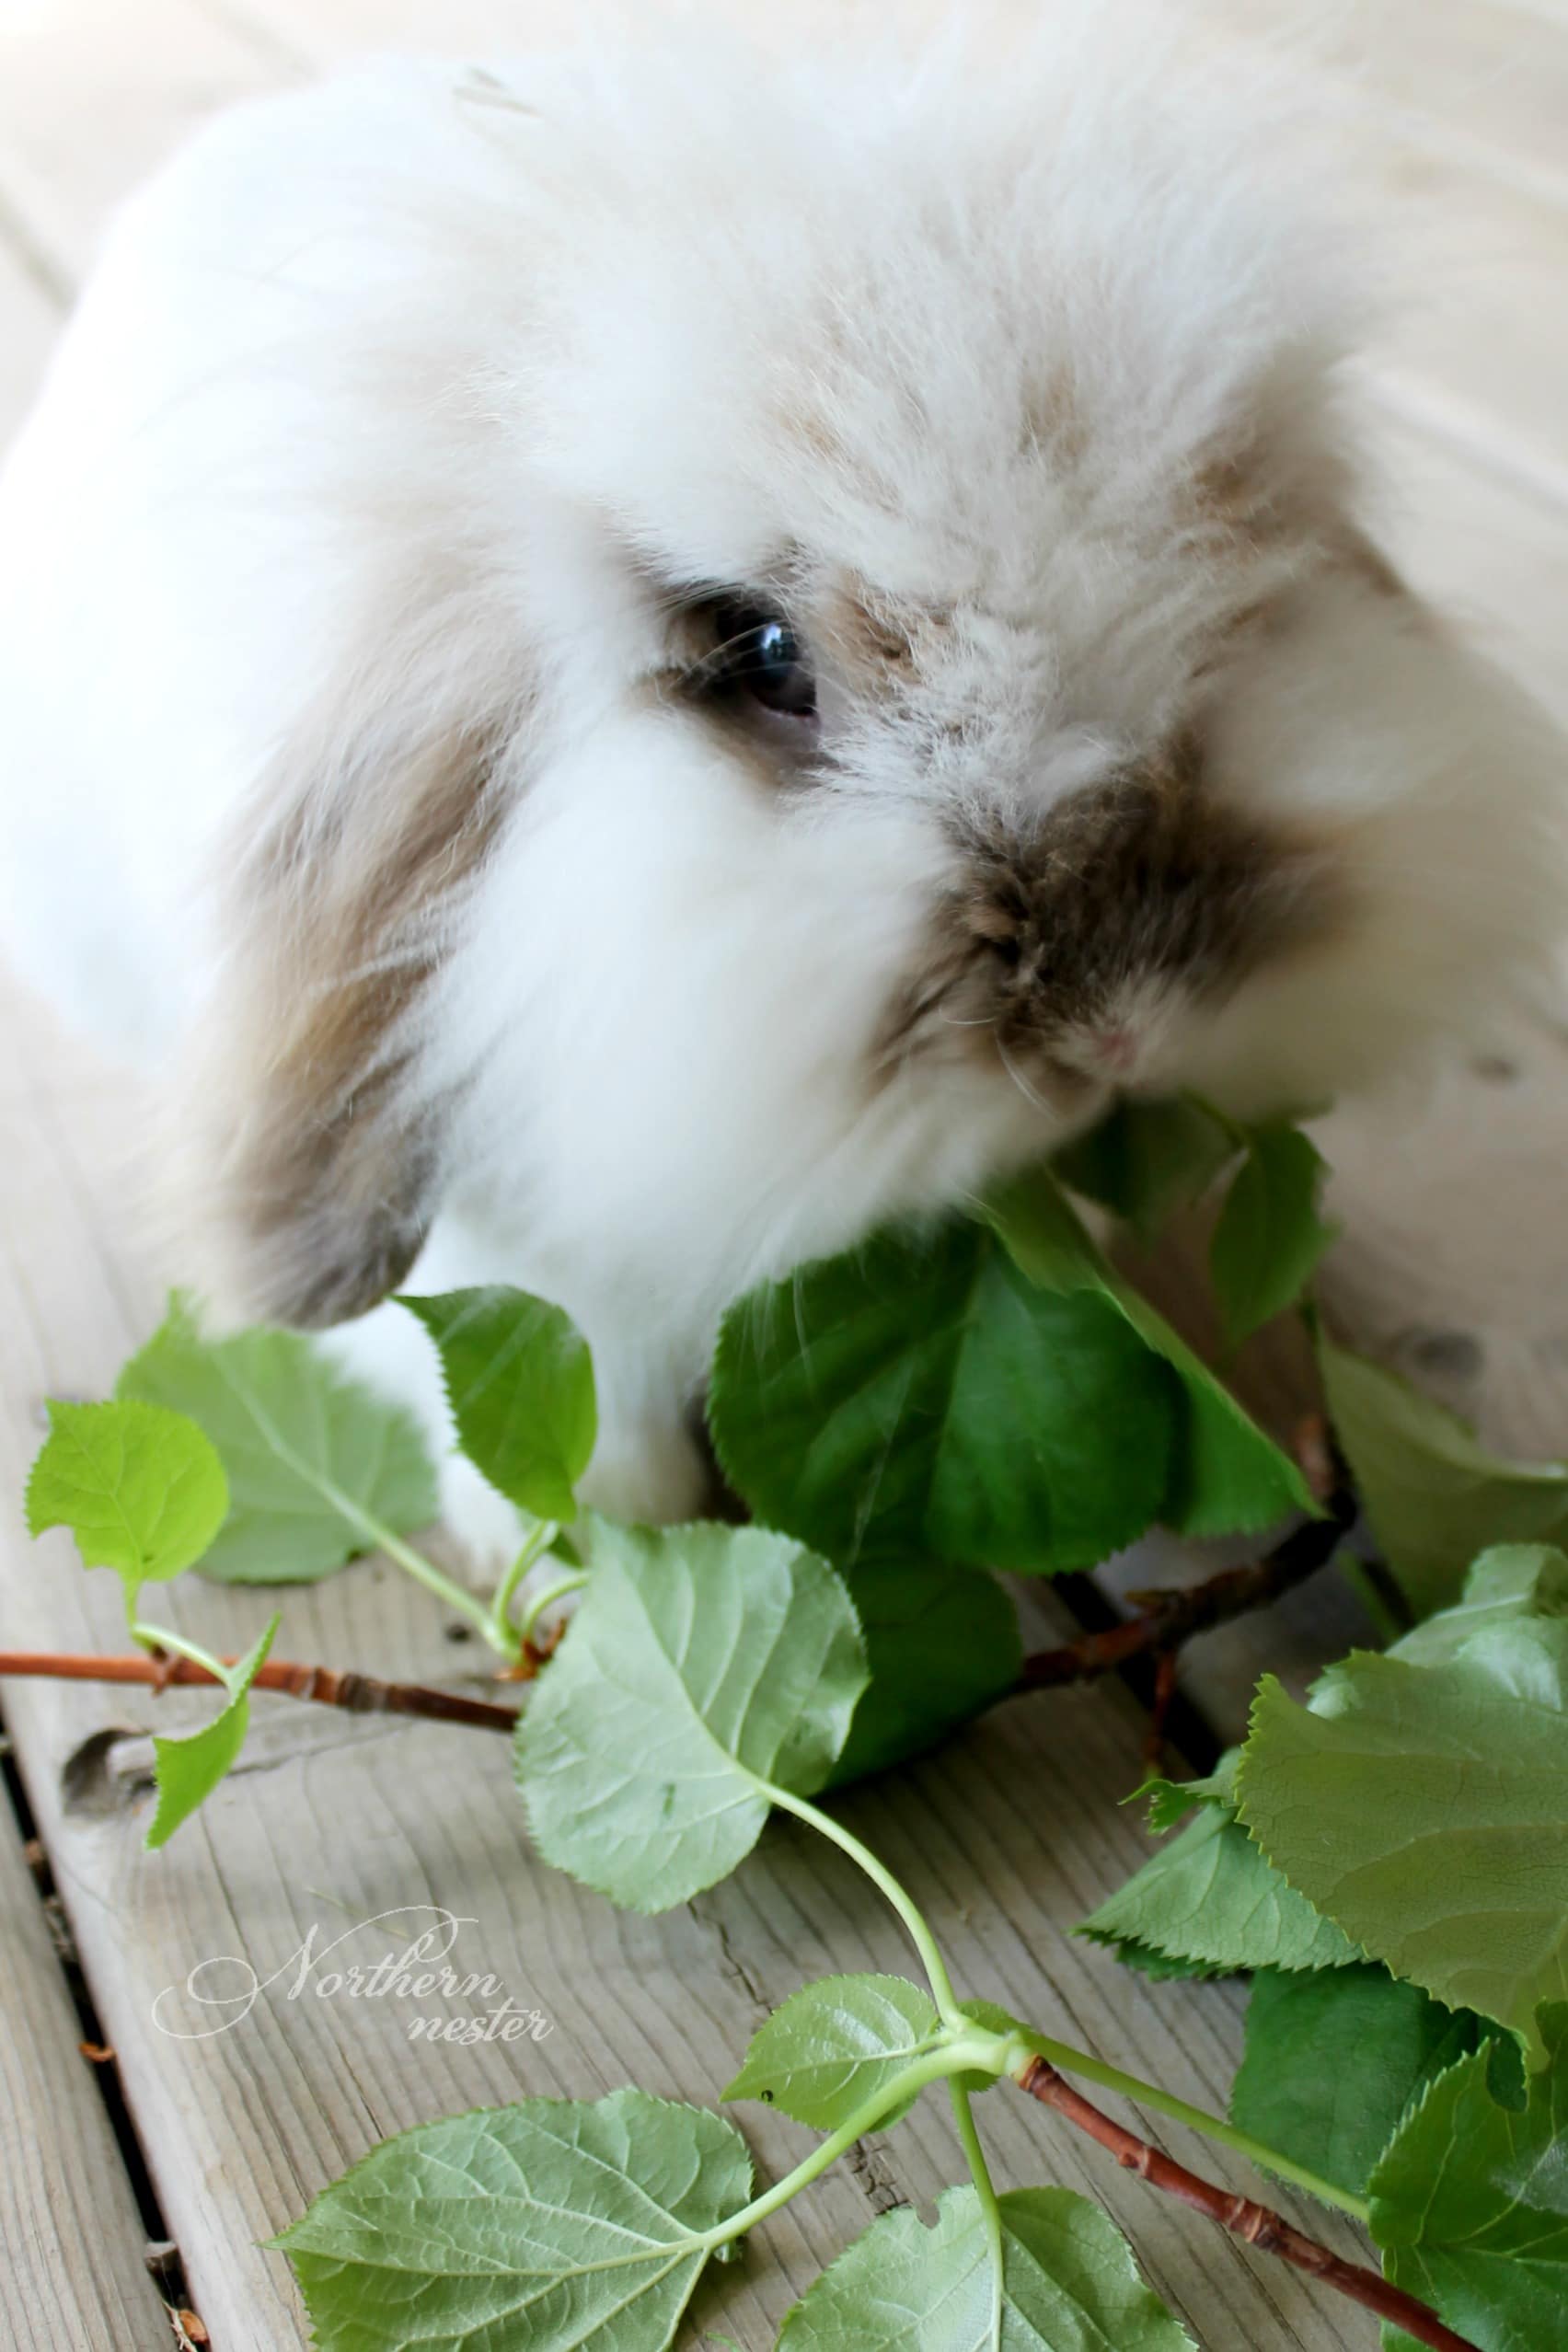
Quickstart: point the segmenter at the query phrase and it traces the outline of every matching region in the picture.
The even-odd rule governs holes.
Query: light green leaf
[[[1568,1557],[1552,1546],[1539,1543],[1494,1546],[1476,1559],[1466,1579],[1461,1599],[1408,1631],[1392,1644],[1386,1654],[1413,1666],[1446,1663],[1478,1635],[1524,1618],[1568,1619]]]
[[[495,1286],[429,1297],[401,1297],[398,1301],[426,1326],[440,1351],[444,1382],[464,1451],[500,1492],[535,1517],[567,1522],[576,1516],[575,1487],[589,1464],[597,1431],[594,1378],[588,1345],[565,1310],[520,1290]]]
[[[1044,1292],[1024,1278],[985,1228],[956,1218],[926,1236],[886,1232],[852,1253],[810,1266],[742,1301],[725,1319],[714,1366],[709,1408],[718,1453],[729,1478],[764,1521],[787,1528],[847,1568],[867,1557],[924,1554],[1042,1573],[1090,1566],[1147,1528],[1167,1487],[1181,1394],[1170,1373],[1104,1297]]]
[[[161,1404],[193,1418],[215,1447],[229,1481],[230,1515],[201,1566],[217,1581],[264,1584],[317,1579],[378,1541],[378,1525],[398,1534],[433,1522],[438,1509],[434,1478],[415,1418],[340,1374],[312,1340],[294,1332],[261,1327],[219,1340],[203,1337],[187,1303],[176,1297],[162,1328],[121,1371],[116,1395]]]
[[[1396,1374],[1340,1348],[1320,1332],[1319,1355],[1332,1420],[1384,1555],[1417,1617],[1424,1617],[1457,1599],[1471,1561],[1487,1546],[1512,1542],[1568,1542],[1568,1465],[1513,1463],[1489,1454],[1461,1420],[1420,1393]]]
[[[416,2127],[383,2143],[316,2199],[306,2214],[275,2240],[293,2262],[322,2352],[663,2352],[672,2341],[708,2254],[703,2237],[742,2208],[751,2193],[751,2160],[734,2127],[712,2114],[625,2089],[591,2104],[538,2098]]]
[[[770,1785],[805,1795],[823,1786],[842,1747],[867,1677],[858,1626],[846,1588],[829,1566],[790,1539],[762,1529],[696,1525],[658,1530],[594,1521],[591,1577],[565,1639],[541,1677],[517,1732],[517,1773],[535,1839],[542,1856],[628,1908],[667,1909],[729,1874],[754,1846],[771,1806]]]
[[[27,1525],[34,1537],[59,1524],[70,1528],[85,1566],[111,1566],[123,1582],[130,1609],[143,1583],[171,1579],[202,1559],[224,1523],[230,1503],[222,1462],[201,1428],[179,1412],[142,1402],[70,1403],[51,1400],[48,1406],[51,1433],[33,1465],[26,1493]]]
[[[1327,1167],[1310,1141],[1294,1126],[1278,1122],[1249,1131],[1247,1157],[1231,1182],[1212,1238],[1209,1267],[1228,1340],[1234,1346],[1299,1298],[1336,1229],[1321,1220],[1317,1207]]]
[[[788,1999],[754,2035],[742,2069],[722,2094],[725,2099],[758,2098],[817,2130],[834,2131],[929,2048],[940,2031],[939,2015],[926,1991],[905,1978],[887,1975],[832,1977],[808,1984]],[[878,2128],[885,2128],[908,2113],[917,2093],[886,2114]]]
[[[1548,2062],[1530,2082],[1523,2111],[1499,2104],[1489,2090],[1487,2055],[1478,2050],[1438,2078],[1406,2118],[1370,2179],[1371,2229],[1385,2255],[1385,2272],[1398,2286],[1434,2306],[1447,2324],[1487,2352],[1544,2352],[1562,2344],[1568,2304],[1568,2007],[1544,2009],[1536,2034]],[[1390,2329],[1388,2343],[1417,2352],[1412,2337]]]
[[[1227,1806],[1203,1804],[1194,1818],[1082,1924],[1078,1931],[1101,1943],[1133,1948],[1123,1954],[1136,1963],[1138,1953],[1223,1972],[1272,1966],[1287,1971],[1332,1967],[1362,1956],[1336,1924],[1320,1917],[1268,1862]]]
[[[1239,1147],[1237,1134],[1204,1106],[1187,1098],[1146,1102],[1122,1099],[1098,1125],[1052,1159],[1053,1172],[1072,1191],[1101,1205],[1127,1224],[1144,1245],[1152,1244],[1174,1210],[1200,1197]]]
[[[936,1561],[864,1562],[845,1579],[861,1624],[870,1678],[828,1786],[839,1786],[921,1752],[1012,1689],[1022,1668],[1023,1646],[1015,1604],[993,1576]]]
[[[1245,2056],[1234,2081],[1230,2104],[1231,2122],[1255,2139],[1353,2194],[1362,2195],[1380,2154],[1413,2098],[1456,2060],[1485,2046],[1496,2030],[1469,2012],[1452,2012],[1415,1986],[1399,1982],[1380,1966],[1353,1966],[1294,1975],[1265,1969],[1255,1976],[1247,2010]],[[1516,2046],[1509,2039],[1494,2045],[1518,2066]]]
[[[1239,1810],[1264,1851],[1297,1890],[1390,1969],[1454,2008],[1470,2008],[1527,2036],[1537,2002],[1568,1994],[1568,1619],[1517,1619],[1484,1627],[1444,1663],[1423,1666],[1391,1656],[1355,1654],[1321,1678],[1308,1708],[1296,1705],[1272,1678],[1261,1684],[1238,1777]]]
[[[1067,1297],[1091,1295],[1112,1305],[1149,1350],[1167,1363],[1181,1382],[1181,1410],[1163,1493],[1153,1516],[1177,1532],[1196,1536],[1258,1530],[1298,1510],[1315,1514],[1318,1508],[1297,1465],[1270,1439],[1165,1320],[1106,1262],[1053,1178],[1039,1170],[992,1196],[986,1212],[1029,1281]]]
[[[938,2201],[936,2226],[928,2230],[911,2207],[884,2214],[819,2277],[786,2317],[778,2352],[1193,2352],[1192,2337],[1141,2279],[1126,2241],[1101,2209],[1071,2190],[1050,2188],[1011,2191],[998,2197],[1004,2249],[999,2305],[985,2216],[973,2187],[948,2189]]]
[[[160,1848],[222,1781],[238,1758],[248,1726],[248,1691],[268,1654],[282,1620],[275,1613],[253,1648],[224,1676],[229,1702],[213,1722],[195,1734],[182,1737],[156,1736],[154,1742],[158,1803],[145,1839],[148,1849]]]

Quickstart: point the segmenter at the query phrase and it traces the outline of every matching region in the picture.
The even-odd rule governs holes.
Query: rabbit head
[[[231,1294],[295,1321],[356,1313],[402,1277],[440,1202],[511,1240],[536,1286],[571,1299],[584,1286],[697,1330],[745,1282],[852,1239],[882,1216],[956,1200],[1084,1125],[1116,1091],[1198,1086],[1240,1112],[1306,1103],[1378,1078],[1474,1020],[1556,921],[1552,753],[1531,710],[1422,608],[1368,544],[1335,377],[1348,313],[1324,235],[1297,187],[1274,193],[1251,96],[1199,90],[1167,54],[1134,63],[1098,17],[999,55],[969,39],[894,69],[829,50],[791,69],[716,36],[498,72],[439,92],[462,168],[443,177],[388,155],[384,234],[397,259],[324,325],[338,409],[311,478],[347,589],[343,639],[252,801],[225,880],[225,973],[182,1118],[205,1132]]]

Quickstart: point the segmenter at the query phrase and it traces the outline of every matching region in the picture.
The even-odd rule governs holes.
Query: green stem
[[[973,2047],[962,2038],[947,2043],[902,2070],[801,2162],[794,2170],[732,2218],[693,2242],[710,2251],[737,2238],[786,2205],[884,2117],[934,2081],[986,2062],[988,2048],[997,2037],[971,2030]]]
[[[512,1599],[525,1575],[559,1533],[559,1522],[552,1520],[537,1521],[502,1579],[490,1605],[490,1639],[497,1647],[505,1647],[515,1641],[519,1655],[523,1640],[526,1638],[526,1624],[520,1634],[509,1623]]]
[[[525,1643],[531,1641],[536,1625],[546,1611],[559,1600],[582,1587],[588,1582],[588,1572],[580,1569],[567,1573],[546,1587],[531,1599],[521,1624],[521,1637]]]
[[[130,1630],[133,1637],[145,1646],[181,1657],[213,1676],[217,1682],[226,1688],[232,1671],[212,1654],[197,1644],[183,1639],[167,1629],[133,1620]]]
[[[500,1654],[511,1661],[521,1655],[521,1642],[507,1629],[496,1629],[484,1604],[370,1515],[355,1513],[358,1522],[377,1547],[446,1606],[467,1620]]]
[[[954,2076],[949,2078],[949,2090],[957,2128],[981,2208],[992,2260],[992,2283],[990,2343],[999,2347],[1001,2341],[1004,2250],[1002,2220],[997,2197],[974,2118],[969,2091]]]
[[[1012,2035],[1013,2042],[1043,2058],[1066,2074],[1078,2074],[1147,2108],[1159,2112],[1241,2155],[1251,2162],[1352,2216],[1365,2227],[1371,2220],[1369,2204],[1207,2112],[1071,2046],[1020,2027]],[[1021,2066],[1008,2069],[1017,2076]]]
[[[963,2018],[943,1957],[921,1912],[897,1879],[859,1839],[809,1802],[769,1783],[763,1783],[773,1803],[810,1825],[850,1857],[884,1896],[905,1926],[924,1966],[935,2003],[944,2023],[963,2031],[973,2022]]]

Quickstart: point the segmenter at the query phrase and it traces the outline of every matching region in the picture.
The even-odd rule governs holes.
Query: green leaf
[[[1523,1618],[1568,1619],[1568,1557],[1552,1546],[1539,1543],[1494,1546],[1476,1559],[1467,1577],[1461,1600],[1424,1621],[1396,1641],[1386,1654],[1413,1665],[1445,1664],[1477,1636]]]
[[[1379,1966],[1352,1966],[1296,1975],[1262,1970],[1254,1977],[1246,2019],[1245,2056],[1233,2083],[1229,2117],[1242,2131],[1355,2196],[1364,2194],[1375,2164],[1410,2104],[1443,2070],[1486,2044],[1495,2030],[1470,2012],[1452,2012],[1414,1985],[1399,1982]],[[1496,2046],[1516,2054],[1512,2041]]]
[[[1293,1304],[1301,1295],[1336,1229],[1320,1219],[1318,1204],[1327,1167],[1310,1141],[1294,1126],[1277,1122],[1249,1131],[1247,1156],[1230,1185],[1212,1238],[1209,1267],[1228,1340],[1233,1345]]]
[[[1391,1372],[1339,1347],[1319,1332],[1319,1354],[1332,1420],[1384,1555],[1418,1618],[1457,1600],[1470,1562],[1485,1547],[1508,1542],[1568,1542],[1568,1465],[1512,1463],[1489,1454],[1464,1423]]]
[[[1148,1801],[1147,1826],[1152,1833],[1162,1835],[1179,1825],[1198,1804],[1211,1804],[1233,1812],[1234,1773],[1239,1751],[1229,1750],[1213,1774],[1182,1782],[1157,1774],[1140,1785],[1125,1802]]]
[[[928,2230],[909,2206],[884,2214],[819,2277],[787,2315],[778,2352],[974,2352],[999,2346],[1003,2352],[1193,2352],[1193,2339],[1142,2280],[1124,2238],[1101,2208],[1072,2191],[1052,2187],[1007,2192],[997,2199],[1002,2231],[1002,2276],[999,2311],[996,2308],[993,2262],[984,2213],[974,2189],[948,2189],[939,2199],[935,2227]]]
[[[1124,1955],[1134,1960],[1137,1952],[1208,1969],[1229,1971],[1271,1967],[1290,1971],[1331,1967],[1362,1956],[1338,1927],[1324,1918],[1274,1869],[1227,1806],[1205,1803],[1189,1823],[1128,1882],[1084,1920],[1078,1931],[1098,1942],[1134,1949]]]
[[[1184,1097],[1159,1101],[1119,1101],[1101,1123],[1052,1159],[1053,1172],[1071,1190],[1106,1208],[1128,1225],[1145,1246],[1154,1241],[1174,1210],[1200,1197],[1226,1164],[1237,1155],[1238,1139],[1231,1128],[1203,1106]]]
[[[1384,2271],[1398,2286],[1435,2306],[1447,2324],[1489,2352],[1542,2352],[1562,2343],[1568,2303],[1568,2008],[1554,2005],[1541,2012],[1537,2035],[1548,2063],[1530,2081],[1523,2112],[1500,2104],[1489,2090],[1486,2053],[1467,2057],[1433,2082],[1378,2164],[1370,2184],[1372,2233],[1385,2253]],[[1415,2352],[1412,2338],[1390,2330],[1389,2341]]]
[[[990,1198],[986,1213],[1029,1280],[1065,1296],[1091,1295],[1112,1306],[1149,1349],[1170,1367],[1181,1382],[1181,1410],[1164,1491],[1153,1516],[1177,1532],[1196,1536],[1256,1531],[1298,1510],[1315,1514],[1318,1508],[1297,1466],[1268,1437],[1173,1330],[1105,1261],[1051,1176],[1036,1171]]]
[[[150,1401],[190,1416],[212,1441],[228,1475],[230,1515],[202,1564],[203,1574],[223,1582],[267,1584],[317,1579],[378,1541],[380,1528],[398,1534],[434,1521],[438,1507],[434,1478],[415,1418],[340,1374],[308,1337],[262,1327],[218,1340],[203,1337],[187,1303],[176,1297],[163,1327],[121,1370],[116,1396]]]
[[[444,1382],[464,1451],[501,1493],[536,1518],[570,1522],[577,1513],[574,1490],[592,1457],[597,1427],[594,1378],[588,1345],[565,1310],[520,1290],[495,1286],[427,1297],[401,1297],[398,1301],[426,1326],[440,1351]]]
[[[27,1525],[34,1537],[60,1524],[70,1528],[85,1566],[111,1566],[124,1583],[129,1610],[142,1584],[172,1578],[200,1561],[217,1535],[230,1505],[223,1464],[201,1427],[176,1412],[141,1402],[70,1403],[51,1400],[48,1405],[51,1433],[33,1465],[26,1493]]]
[[[224,1671],[228,1703],[213,1721],[195,1734],[182,1737],[154,1736],[155,1768],[159,1800],[145,1841],[148,1849],[160,1848],[222,1781],[238,1758],[248,1726],[248,1691],[269,1652],[282,1619],[275,1613],[253,1648],[234,1666]]]
[[[1169,1372],[1103,1296],[1043,1292],[1026,1280],[984,1227],[958,1218],[924,1236],[886,1232],[853,1253],[809,1266],[744,1300],[725,1317],[714,1366],[709,1412],[724,1470],[762,1520],[787,1528],[847,1567],[876,1554],[929,1555],[1043,1573],[1090,1566],[1144,1530],[1167,1488],[1180,1397]]]
[[[937,2012],[926,1991],[906,1979],[888,1975],[831,1977],[807,1985],[790,1997],[754,2035],[741,2070],[721,2095],[726,2099],[752,2098],[775,2105],[793,2118],[821,2131],[834,2131],[932,2046],[941,2028]],[[917,2093],[884,2116],[879,2129],[895,2123],[914,2105]]]
[[[763,1529],[697,1525],[662,1530],[593,1522],[593,1572],[567,1635],[539,1680],[517,1732],[517,1772],[536,1842],[543,1857],[630,1909],[667,1909],[729,1874],[754,1846],[770,1809],[772,1786],[805,1795],[823,1786],[843,1745],[867,1676],[855,1613],[842,1582],[826,1564],[790,1539]]]
[[[1484,1626],[1446,1662],[1424,1666],[1392,1656],[1355,1654],[1320,1679],[1307,1708],[1296,1705],[1271,1677],[1260,1686],[1237,1782],[1240,1814],[1271,1860],[1304,1896],[1390,1969],[1454,2008],[1470,2008],[1527,2036],[1538,2001],[1568,1994],[1568,1618],[1521,1618]]]
[[[921,1752],[1012,1689],[1022,1668],[1023,1647],[1016,1607],[993,1576],[936,1561],[865,1562],[845,1579],[861,1624],[870,1679],[828,1785],[840,1786]]]
[[[660,2352],[671,2343],[708,2254],[703,2237],[742,2208],[750,2196],[751,2162],[738,2132],[715,2115],[624,2089],[591,2104],[538,2098],[416,2127],[383,2143],[329,2188],[274,2242],[289,2253],[323,2352]]]

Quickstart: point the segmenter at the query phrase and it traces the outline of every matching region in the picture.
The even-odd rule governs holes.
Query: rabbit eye
[[[713,609],[717,643],[708,666],[714,686],[751,699],[769,711],[801,720],[815,716],[816,683],[801,641],[786,620],[762,607],[725,601]]]

